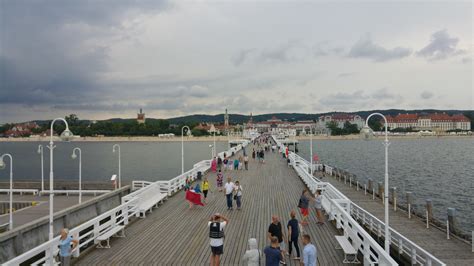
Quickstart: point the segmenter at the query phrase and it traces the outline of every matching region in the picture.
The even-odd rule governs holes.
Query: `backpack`
[[[224,233],[221,229],[220,231],[220,223],[218,222],[212,222],[210,226],[209,237],[212,238],[217,239],[224,238]]]

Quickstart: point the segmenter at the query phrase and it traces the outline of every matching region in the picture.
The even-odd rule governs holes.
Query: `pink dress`
[[[211,170],[212,172],[216,172],[217,170],[217,162],[216,158],[213,158],[211,162]]]

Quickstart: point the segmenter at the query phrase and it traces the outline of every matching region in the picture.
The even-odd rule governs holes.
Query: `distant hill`
[[[450,115],[462,113],[470,117],[472,122],[474,115],[474,110],[447,110],[425,109],[412,110],[396,109],[389,109],[387,110],[373,110],[367,111],[345,112],[332,112],[312,114],[300,113],[275,113],[256,115],[253,116],[253,121],[256,122],[266,121],[274,117],[278,119],[290,121],[307,120],[315,120],[323,115],[338,113],[348,113],[360,115],[360,116],[365,118],[372,113],[377,112],[387,115],[393,116],[402,113],[407,113],[411,114],[416,113],[425,113],[429,114],[434,113],[442,113],[444,112]],[[169,118],[168,121],[173,124],[177,124],[189,122],[224,123],[224,114],[212,115],[196,114],[198,115],[192,115],[173,118]],[[240,124],[246,122],[250,119],[250,115],[233,114],[229,114],[230,123],[235,124]]]
[[[350,113],[359,115],[365,118],[371,113],[378,112],[387,115],[396,115],[400,113],[407,113],[411,114],[416,113],[442,113],[444,112],[450,115],[462,113],[470,118],[472,123],[474,124],[474,110],[448,110],[426,109],[416,109],[412,110],[396,109],[389,109],[387,110],[374,110],[350,112],[332,112],[312,114],[302,113],[274,113],[255,115],[253,117],[253,122],[259,122],[268,120],[274,117],[278,119],[289,121],[308,120],[314,120],[323,115],[337,113]],[[166,119],[171,124],[179,124],[203,122],[210,123],[224,123],[224,114],[211,115],[201,114],[194,114],[196,115],[191,115]],[[229,119],[231,124],[241,124],[248,121],[251,117],[249,115],[235,114],[229,114]],[[100,121],[107,121],[115,123],[118,122],[131,122],[136,120],[133,118],[113,118]],[[41,125],[49,123],[49,120],[36,120],[32,121]],[[147,121],[156,121],[162,119],[150,118],[146,118]],[[89,123],[93,120],[79,120],[83,123]]]

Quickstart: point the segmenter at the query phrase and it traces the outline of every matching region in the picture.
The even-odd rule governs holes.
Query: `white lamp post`
[[[43,151],[43,147],[44,146],[40,145],[38,147],[38,154],[40,154],[41,160],[41,191],[44,191],[44,168]]]
[[[385,184],[384,193],[385,215],[385,243],[384,241],[385,247],[385,251],[390,255],[390,247],[389,224],[389,206],[388,197],[389,189],[388,166],[388,148],[390,144],[388,140],[388,134],[387,121],[386,117],[382,114],[378,113],[372,113],[367,117],[365,125],[361,131],[361,135],[365,140],[369,140],[374,136],[373,132],[368,125],[368,122],[371,117],[375,115],[381,116],[385,122],[385,138],[384,142],[385,150]]]
[[[53,185],[54,181],[53,164],[53,157],[54,159],[53,152],[55,147],[53,140],[53,127],[55,122],[59,120],[65,122],[66,128],[60,135],[61,139],[66,140],[66,141],[71,139],[73,135],[71,131],[69,130],[67,121],[62,118],[57,118],[52,121],[50,131],[50,142],[48,147],[50,150],[50,178],[49,204],[49,240],[52,240],[54,236],[53,226],[54,222],[53,211],[54,191],[54,187]],[[50,256],[50,260],[52,264],[53,261],[53,253],[52,251],[53,247],[51,247]]]
[[[214,147],[211,143],[209,146],[209,147],[211,150],[211,161],[214,157]]]
[[[305,130],[306,127],[309,127],[311,135],[310,136],[310,155],[311,159],[310,160],[311,164],[310,168],[311,172],[311,175],[313,175],[313,142],[312,144],[313,137],[313,133],[312,126],[311,125],[307,125],[303,126],[303,130]]]
[[[213,156],[212,156],[213,158],[217,155],[216,150],[216,133],[217,132],[213,131]]]
[[[116,147],[118,151],[118,168],[119,166],[118,173],[118,187],[121,188],[121,154],[120,145],[118,144],[114,144],[113,146],[113,150],[114,154],[116,151]]]
[[[3,154],[0,158],[0,169],[4,169],[6,166],[4,161],[4,157],[9,157],[10,159],[10,178],[9,197],[9,230],[11,231],[13,228],[13,221],[12,217],[13,207],[13,185],[12,181],[13,177],[13,169],[12,164],[13,166],[13,160],[11,154]]]
[[[72,159],[76,159],[77,158],[76,151],[78,151],[79,155],[79,204],[83,203],[82,202],[82,173],[81,175],[82,169],[82,152],[80,148],[77,147],[73,149],[73,152],[71,156]]]
[[[182,135],[182,145],[181,149],[182,157],[181,155],[182,159],[182,165],[181,163],[182,169],[182,174],[184,174],[184,129],[186,128],[188,133],[190,132],[190,128],[189,127],[185,125],[186,126],[183,126],[181,131]]]

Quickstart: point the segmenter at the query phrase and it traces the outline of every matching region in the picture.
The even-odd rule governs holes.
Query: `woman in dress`
[[[221,192],[223,188],[223,175],[220,169],[217,174],[217,187],[219,192]]]

